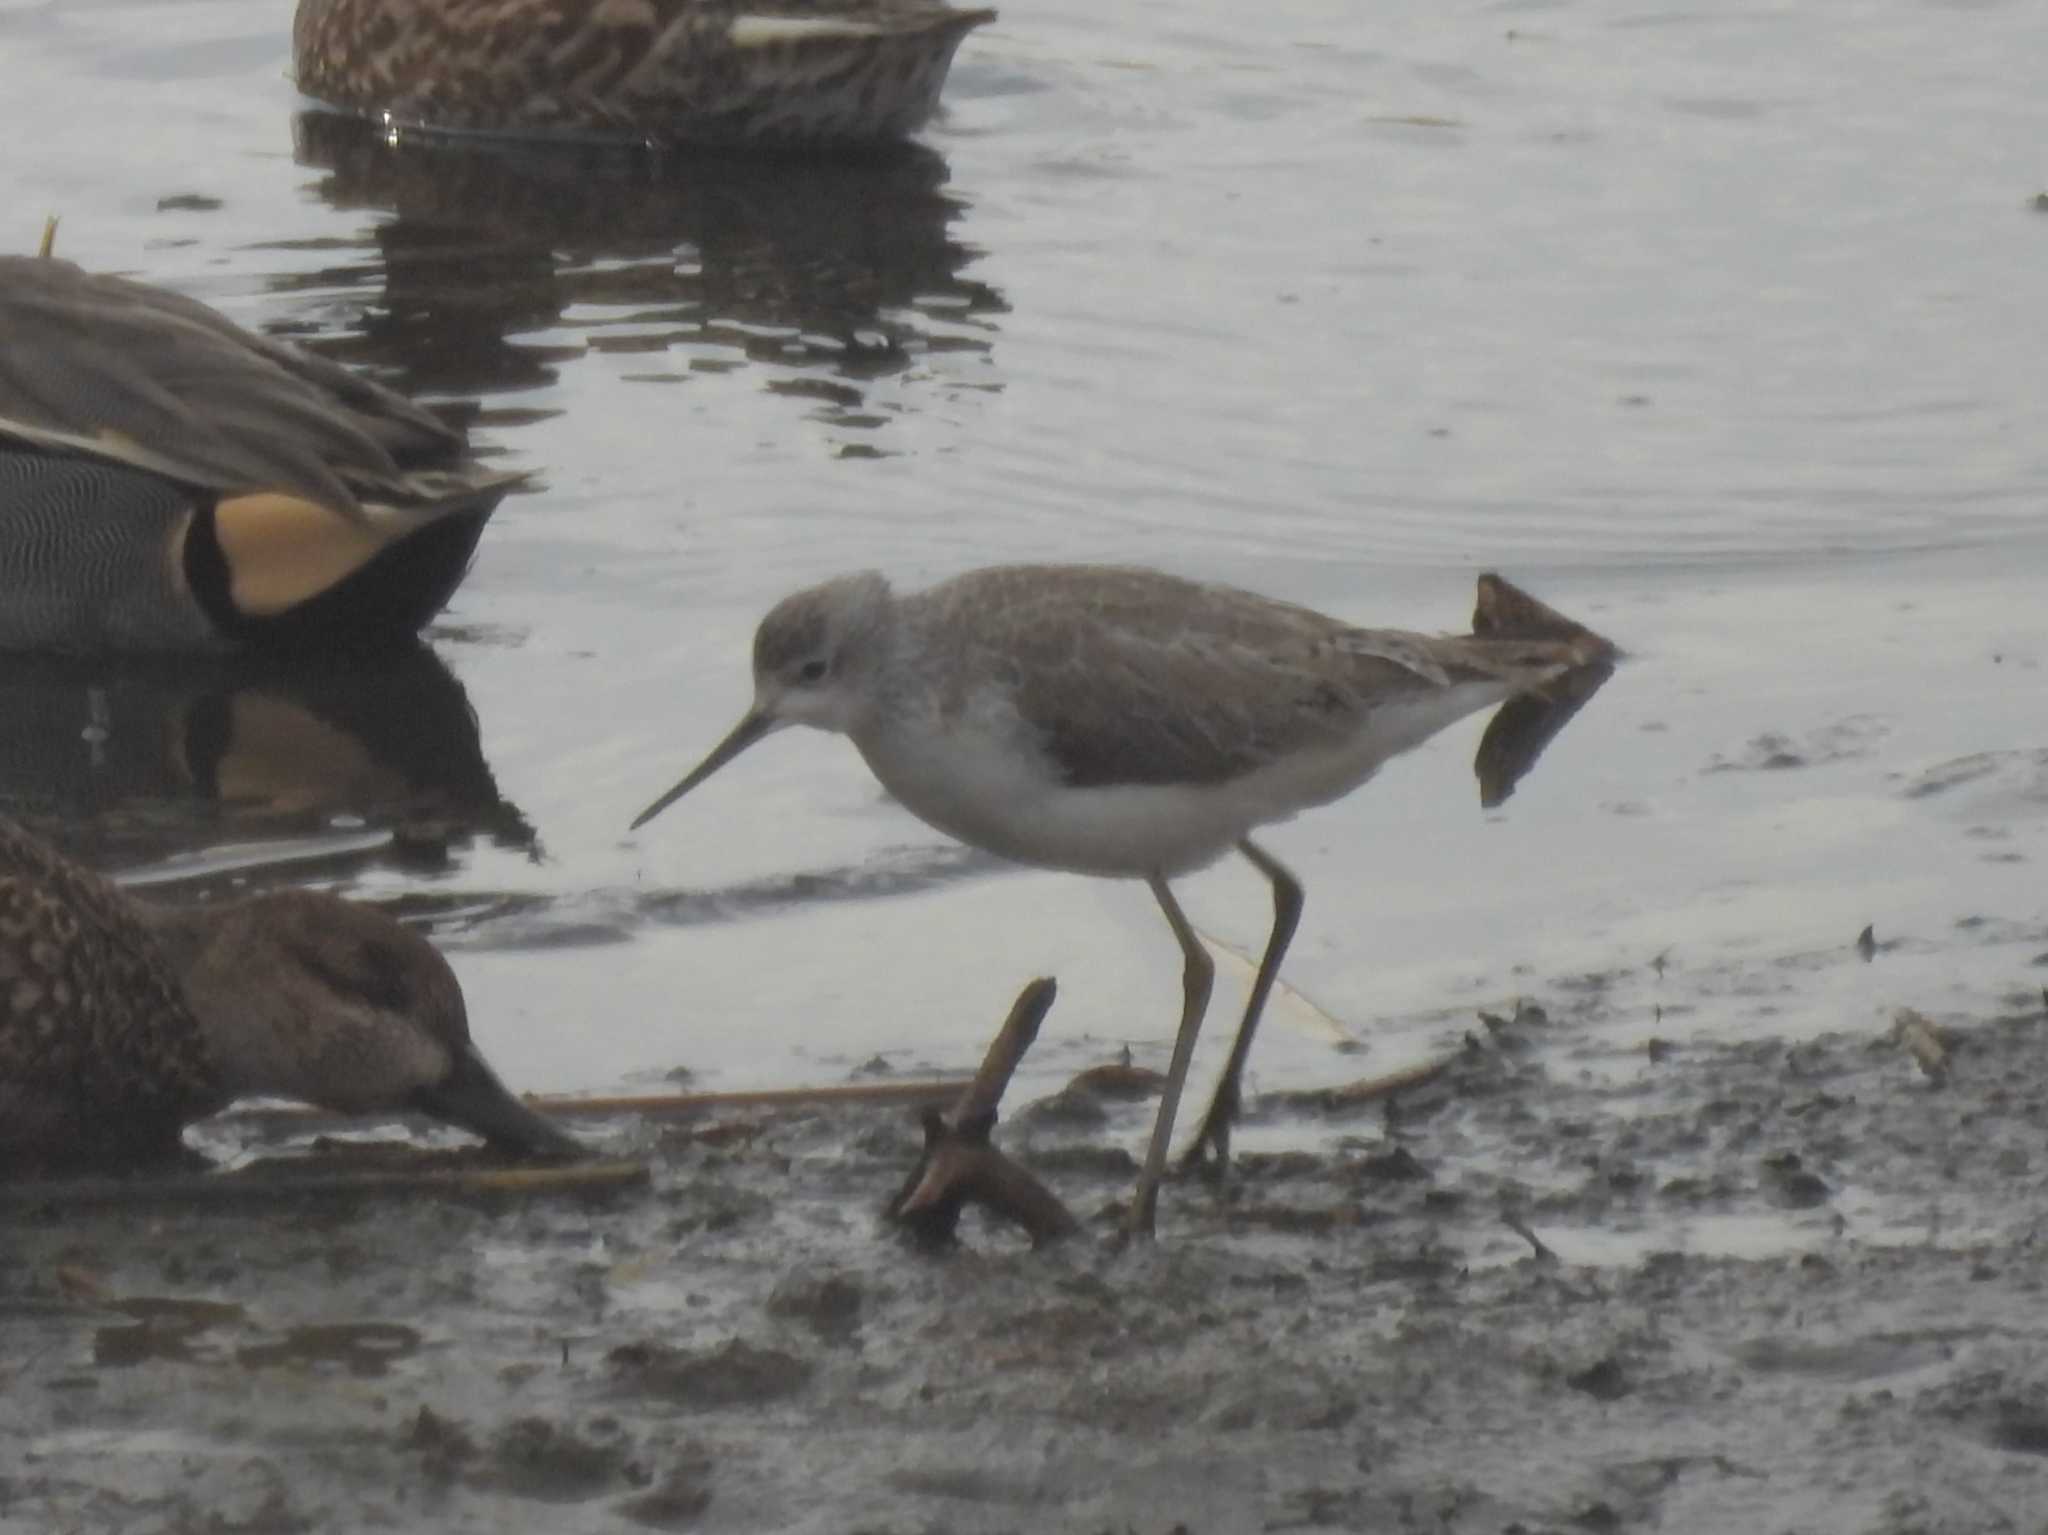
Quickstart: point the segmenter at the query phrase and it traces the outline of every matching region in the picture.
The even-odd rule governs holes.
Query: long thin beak
[[[586,1147],[514,1096],[472,1045],[464,1048],[456,1057],[448,1075],[441,1082],[414,1092],[414,1107],[482,1137],[495,1148],[530,1157],[569,1159],[586,1154]]]
[[[638,815],[631,824],[631,829],[637,830],[742,752],[783,723],[773,715],[757,709],[749,712],[738,724],[706,757],[696,768]]]

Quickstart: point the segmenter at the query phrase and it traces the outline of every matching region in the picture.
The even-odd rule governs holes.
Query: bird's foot
[[[1227,1175],[1230,1157],[1230,1115],[1212,1107],[1193,1140],[1182,1154],[1178,1164],[1178,1172],[1183,1176],[1197,1176],[1214,1185],[1221,1185]]]
[[[1111,1250],[1120,1252],[1134,1245],[1149,1246],[1156,1240],[1156,1215],[1157,1193],[1156,1187],[1142,1188],[1134,1198],[1125,1220],[1111,1240]]]

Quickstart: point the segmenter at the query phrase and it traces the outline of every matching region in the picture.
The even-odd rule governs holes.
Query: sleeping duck
[[[444,605],[466,572],[483,527],[505,494],[526,477],[481,469],[460,432],[400,395],[291,345],[248,331],[195,299],[50,257],[0,257],[0,560],[0,651],[95,652],[340,651],[387,647],[411,639]]]

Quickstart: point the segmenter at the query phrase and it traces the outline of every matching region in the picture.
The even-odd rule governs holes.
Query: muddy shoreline
[[[918,1156],[919,1128],[902,1106],[721,1113],[683,1124],[612,1123],[592,1137],[607,1155],[645,1159],[651,1180],[589,1197],[333,1198],[259,1211],[33,1209],[0,1216],[0,1531],[278,1532],[333,1529],[968,1532],[1517,1531],[2034,1531],[2048,1521],[2048,1327],[2040,1265],[2048,1013],[2016,991],[2010,1014],[1945,1027],[1950,1070],[1938,1083],[1880,1026],[1800,1042],[1649,1044],[1630,1062],[1582,1047],[1597,1001],[1475,1025],[1452,1070],[1386,1104],[1320,1111],[1311,1100],[1254,1100],[1254,1114],[1293,1116],[1318,1150],[1242,1155],[1227,1198],[1185,1181],[1168,1188],[1156,1249],[1111,1250],[1148,1105],[1074,1096],[1013,1108],[997,1139],[1069,1201],[1091,1235],[1041,1251],[969,1215],[958,1250],[932,1257],[883,1230],[877,1210]]]

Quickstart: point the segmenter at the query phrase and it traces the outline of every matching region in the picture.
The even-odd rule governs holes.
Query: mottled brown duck
[[[324,893],[290,889],[217,905],[174,907],[136,899],[0,817],[0,1173],[136,1168],[180,1160],[182,1128],[248,1095],[292,1097],[346,1114],[417,1112],[455,1124],[514,1154],[556,1157],[576,1154],[579,1144],[510,1094],[471,1040],[460,984],[433,945],[380,912]]]
[[[904,139],[931,118],[958,45],[969,31],[995,18],[992,9],[958,9],[934,0],[516,0],[300,0],[293,30],[299,89],[333,106],[403,125],[521,135],[562,135],[725,146],[804,147],[874,144]]]
[[[462,433],[396,393],[296,347],[246,330],[206,305],[182,295],[45,257],[0,257],[0,621],[0,651],[93,652],[327,651],[390,647],[410,640],[444,605],[465,574],[486,521],[521,475],[483,471],[470,455]]]

